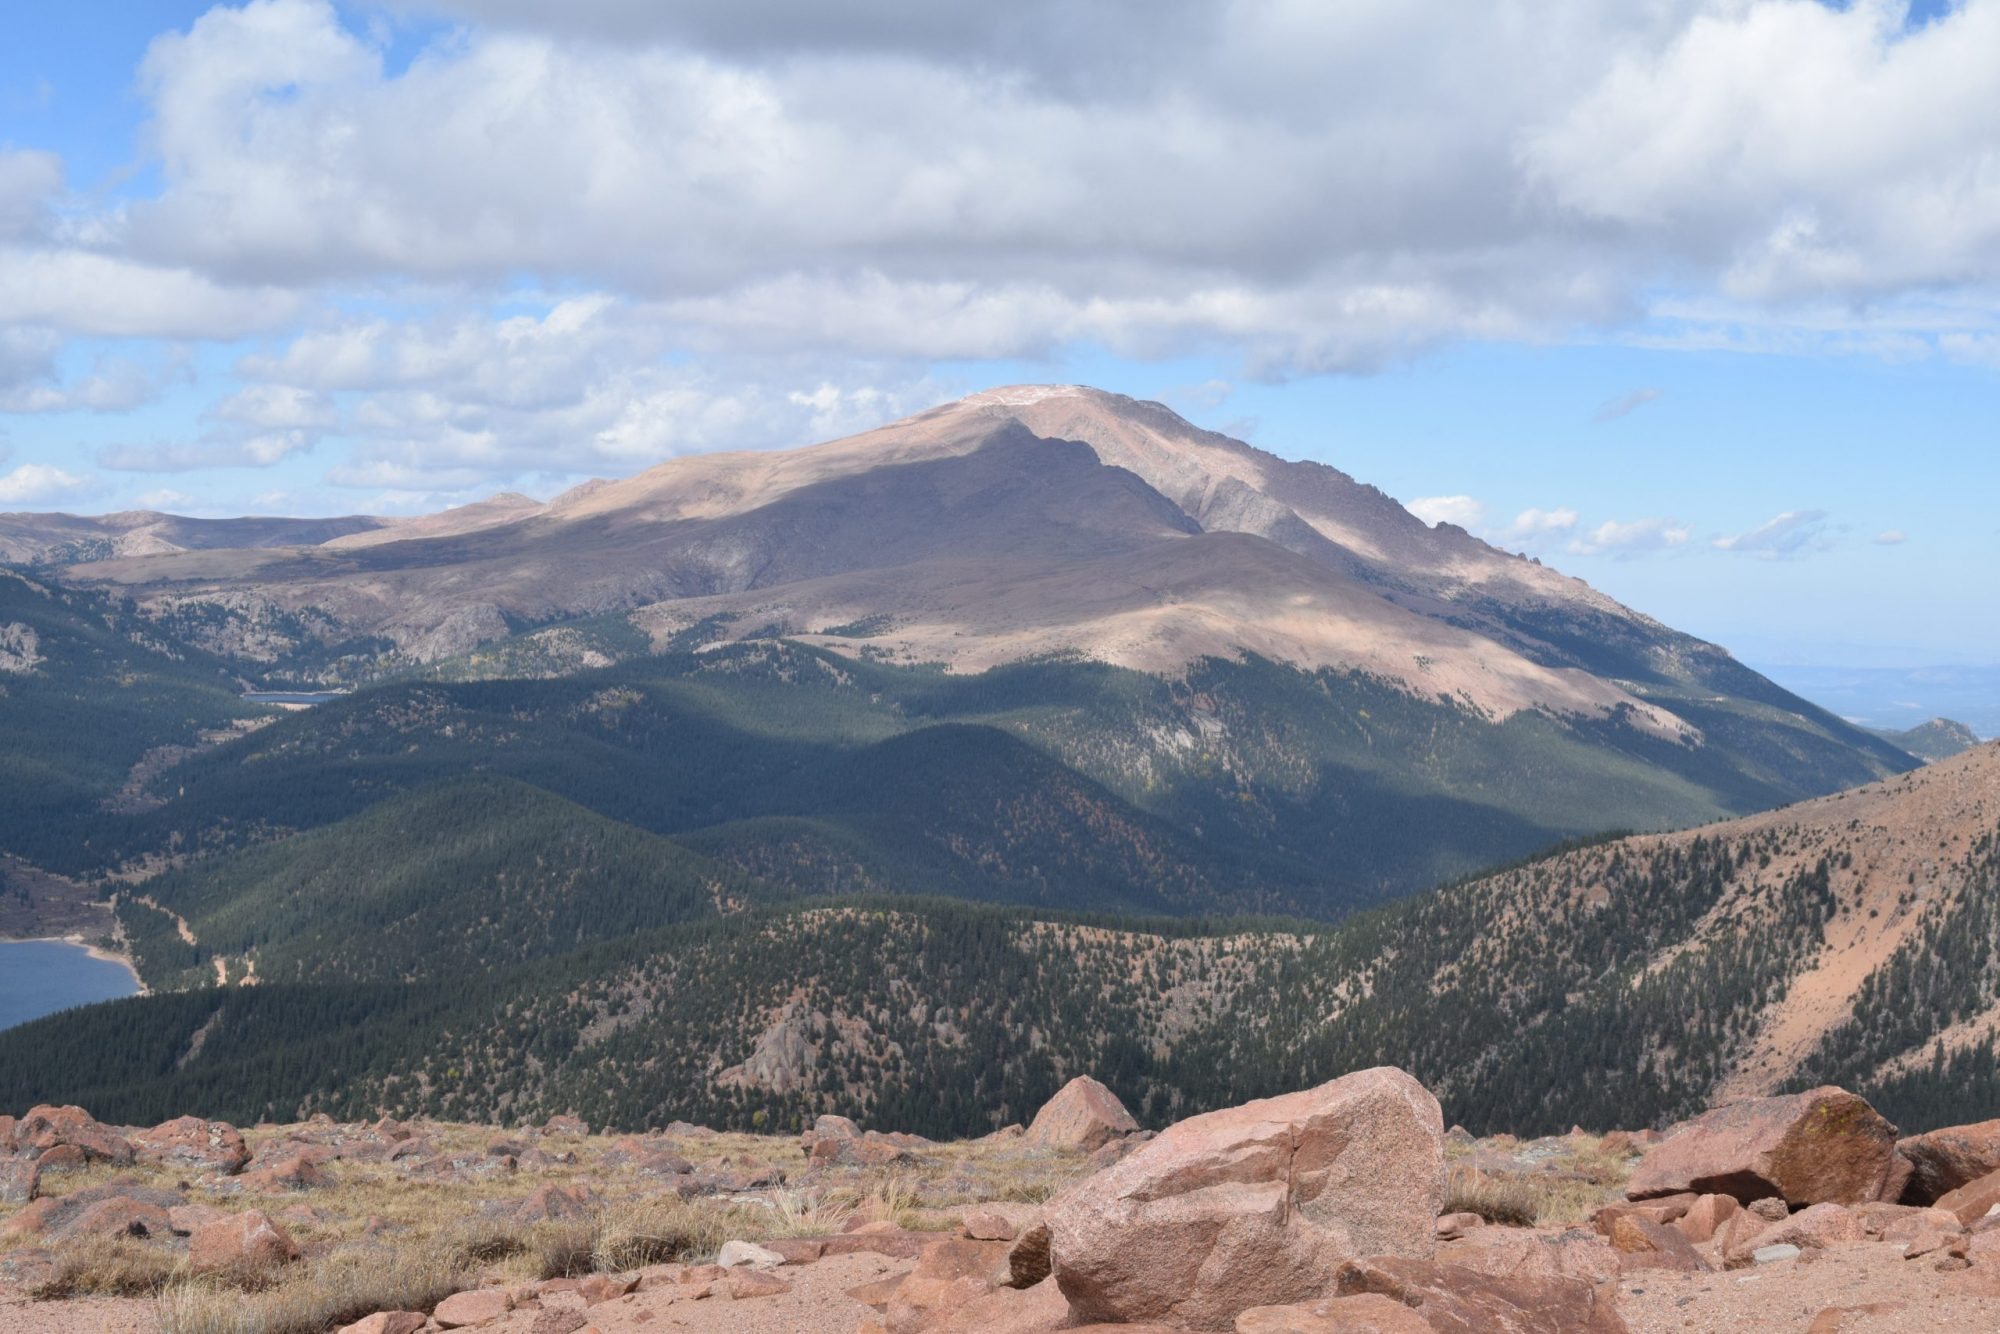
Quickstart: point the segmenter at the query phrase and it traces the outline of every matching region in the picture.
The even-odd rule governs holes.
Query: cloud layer
[[[115,354],[87,372],[63,366],[69,340],[259,341],[187,434],[104,447],[104,466],[151,471],[272,466],[344,442],[329,475],[339,485],[425,490],[634,466],[686,450],[790,442],[922,404],[936,362],[1023,358],[1082,343],[1134,358],[1205,354],[1262,377],[1373,369],[1452,339],[1542,340],[1586,335],[1996,359],[2000,233],[2000,0],[1966,0],[1921,26],[1894,0],[1669,0],[1468,6],[1451,0],[1115,0],[1015,5],[601,0],[401,0],[402,32],[348,18],[324,0],[251,0],[157,38],[141,63],[143,183],[110,197],[73,193],[57,156],[28,145],[0,149],[0,412],[114,411],[162,392],[161,374]],[[1558,511],[1516,521],[1518,537],[1560,532],[1577,552],[1672,546],[1678,525],[1581,527]],[[1658,397],[1642,387],[1603,406],[1609,422]],[[1777,553],[1785,535],[1745,534],[1729,550]]]

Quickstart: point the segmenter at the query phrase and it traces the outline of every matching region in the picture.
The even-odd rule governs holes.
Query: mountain
[[[337,953],[320,986],[277,985],[156,995],[51,1018],[0,1036],[0,1102],[54,1096],[139,1122],[190,1108],[221,1116],[406,1113],[532,1119],[567,1107],[617,1127],[656,1125],[677,1117],[728,1125],[785,1124],[831,1109],[938,1134],[980,1131],[1019,1117],[1075,1072],[1095,1071],[1151,1123],[1395,1061],[1418,1074],[1467,1127],[1529,1133],[1660,1124],[1734,1097],[1834,1082],[1861,1092],[1907,1131],[1968,1120],[2000,1096],[2000,748],[1992,743],[1905,776],[1765,814],[1680,833],[1595,841],[1336,923],[1096,917],[914,898],[774,901],[508,967],[456,972],[445,982],[366,986],[340,982]],[[47,1051],[77,1053],[52,1070]]]
[[[1909,729],[1901,730],[1871,729],[1879,736],[1926,763],[1950,758],[1980,745],[1980,737],[1965,724],[1941,717]]]
[[[0,843],[48,869],[89,878],[320,827],[469,767],[507,775],[795,890],[821,884],[1134,912],[1281,911],[1328,917],[1587,833],[1684,826],[1816,795],[1910,768],[1908,754],[1783,691],[1730,658],[1533,561],[1504,553],[1449,525],[1427,526],[1380,492],[1324,465],[1289,462],[1187,423],[1164,407],[1070,385],[992,390],[847,439],[796,450],[690,457],[539,503],[514,495],[413,520],[333,522],[337,534],[293,537],[256,519],[234,547],[214,527],[173,529],[185,549],[146,554],[83,552],[36,575],[101,600],[166,643],[261,683],[341,683],[371,688],[150,777],[143,810],[113,819],[89,802]]]

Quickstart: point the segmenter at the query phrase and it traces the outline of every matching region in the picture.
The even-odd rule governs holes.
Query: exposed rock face
[[[1975,1124],[1943,1128],[1898,1141],[1898,1150],[1912,1164],[1912,1174],[1903,1196],[1904,1203],[1926,1204],[2000,1168],[2000,1119]]]
[[[206,1225],[196,1230],[189,1241],[189,1265],[194,1272],[209,1274],[257,1274],[297,1260],[301,1254],[299,1247],[283,1228],[261,1211],[249,1210]]]
[[[1079,1075],[1070,1081],[1038,1111],[1026,1134],[1028,1142],[1045,1147],[1073,1151],[1093,1151],[1116,1137],[1138,1131],[1139,1125],[1112,1091],[1091,1076]]]
[[[1235,1334],[1435,1334],[1435,1327],[1414,1309],[1395,1299],[1378,1293],[1366,1293],[1325,1300],[1315,1303],[1253,1308],[1239,1315],[1234,1326]]]
[[[1343,1261],[1368,1254],[1429,1258],[1445,1180],[1442,1116],[1436,1099],[1400,1069],[1378,1068],[1347,1075],[1324,1086],[1190,1118],[1169,1128],[1119,1164],[1070,1188],[1047,1206],[1054,1273],[1081,1322],[1163,1322],[1195,1329],[1227,1330],[1243,1309],[1319,1298]]]
[[[1896,1151],[1896,1128],[1856,1095],[1829,1086],[1794,1095],[1751,1099],[1712,1110],[1685,1124],[1647,1152],[1628,1182],[1628,1197],[1637,1200],[1684,1192],[1727,1194],[1743,1202],[1774,1196],[1795,1207],[1825,1202],[1862,1203],[1899,1194],[1905,1169]]]
[[[227,1123],[185,1116],[132,1136],[130,1141],[139,1157],[148,1161],[229,1175],[239,1171],[251,1158],[240,1131]]]
[[[453,1294],[440,1303],[433,1313],[433,1320],[442,1329],[453,1329],[482,1324],[500,1318],[512,1310],[515,1303],[507,1289],[487,1288]]]

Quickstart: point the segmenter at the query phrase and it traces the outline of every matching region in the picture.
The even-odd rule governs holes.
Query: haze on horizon
[[[1992,434],[2000,393],[2000,2],[1725,0],[1493,7],[1204,0],[992,7],[578,0],[557,14],[520,0],[156,3],[21,15],[0,64],[0,510],[154,507],[194,514],[420,512],[513,489],[544,498],[587,477],[627,475],[674,454],[798,445],[860,429],[994,383],[1072,381],[1166,402],[1193,421],[1378,484],[1422,515],[1538,557],[1759,665],[1901,670],[2000,663]],[[1903,681],[1847,711],[1891,726]]]

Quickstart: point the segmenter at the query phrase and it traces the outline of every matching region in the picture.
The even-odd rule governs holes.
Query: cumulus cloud
[[[1447,523],[1470,529],[1484,523],[1485,503],[1466,494],[1420,498],[1412,501],[1405,507],[1423,521],[1434,526]]]
[[[1632,556],[1684,548],[1692,536],[1691,526],[1673,519],[1661,518],[1644,518],[1630,521],[1607,521],[1572,540],[1567,547],[1571,553],[1581,555]]]
[[[472,25],[399,64],[323,0],[258,0],[156,41],[141,74],[165,187],[104,224],[127,253],[237,287],[390,278],[490,282],[521,271],[571,276],[651,300],[689,333],[729,345],[934,357],[1030,355],[1066,340],[1092,339],[1137,356],[1224,345],[1261,375],[1372,367],[1449,337],[1520,337],[1634,317],[1666,281],[1752,300],[1988,282],[1999,276],[2000,188],[1965,167],[2000,151],[1996,93],[1981,54],[2000,44],[2000,0],[1972,0],[1914,32],[1886,0],[1835,8],[1787,0],[1674,0],[1639,7],[1557,0],[1528,25],[1504,9],[1422,0],[1305,7],[1232,0],[1015,7],[757,4],[445,0],[421,6]]]
[[[1829,531],[1827,514],[1820,510],[1784,511],[1748,532],[1714,538],[1713,546],[1719,550],[1768,559],[1788,558],[1826,549],[1832,545],[1833,536]]]
[[[91,480],[48,464],[25,463],[0,476],[0,504],[43,504],[84,495],[95,489]]]
[[[1594,415],[1594,420],[1600,423],[1610,422],[1627,416],[1659,398],[1663,392],[1656,388],[1639,388],[1618,396],[1606,402]]]
[[[1873,538],[1873,542],[1878,545],[1901,545],[1908,541],[1908,536],[1904,531],[1897,529],[1889,529],[1879,533]]]
[[[1576,510],[1564,506],[1549,509],[1533,508],[1522,511],[1506,529],[1504,535],[1515,540],[1542,538],[1575,530],[1580,517]]]

